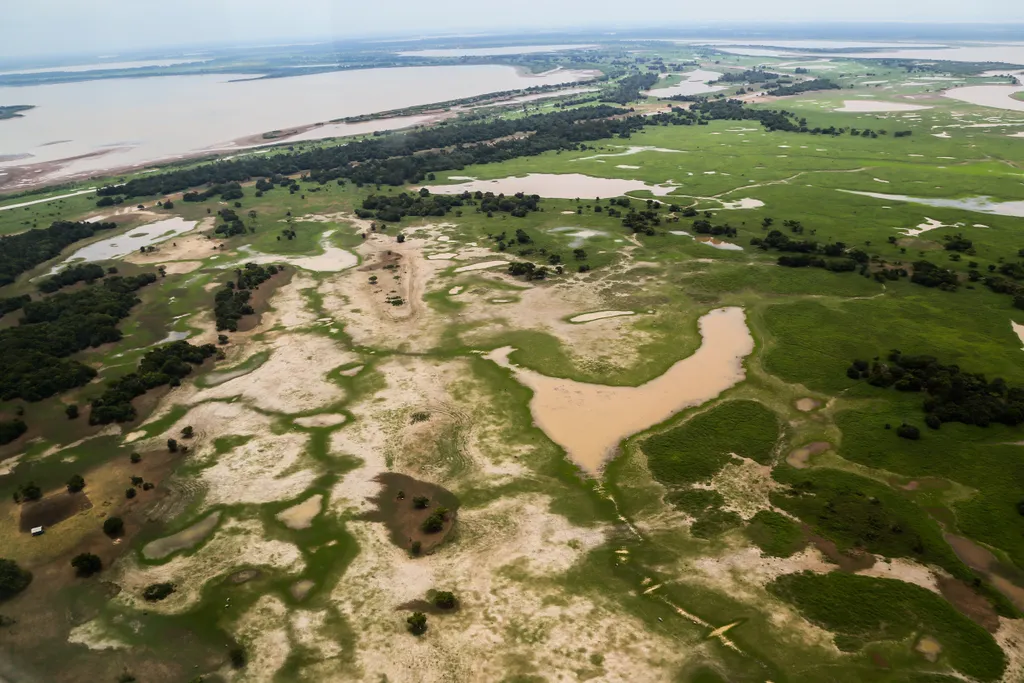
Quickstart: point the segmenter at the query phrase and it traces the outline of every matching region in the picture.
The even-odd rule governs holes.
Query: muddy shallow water
[[[125,233],[103,239],[83,247],[75,252],[63,262],[53,267],[50,272],[51,275],[70,264],[76,262],[94,262],[119,258],[138,251],[143,246],[149,246],[172,238],[192,230],[198,223],[175,217],[131,229]]]
[[[904,195],[879,193],[839,189],[843,192],[890,201],[899,201],[920,204],[933,207],[960,209],[967,211],[1014,217],[1024,217],[1024,200],[999,202],[984,196],[958,199],[913,197]]]
[[[492,351],[487,358],[511,370],[518,381],[534,391],[530,406],[536,424],[556,443],[563,447],[571,459],[589,474],[597,474],[603,464],[622,440],[663,421],[682,410],[707,402],[744,379],[743,359],[753,351],[754,341],[746,325],[743,309],[736,307],[713,310],[701,318],[699,324],[703,342],[694,354],[674,364],[662,375],[640,386],[626,387],[591,384],[547,376],[512,364],[508,357],[515,349],[506,347]]]
[[[175,552],[192,547],[207,537],[215,528],[220,521],[221,511],[216,511],[193,525],[173,535],[150,542],[143,549],[141,554],[148,559],[161,559]]]

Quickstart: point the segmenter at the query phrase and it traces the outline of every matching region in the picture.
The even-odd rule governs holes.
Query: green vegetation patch
[[[918,634],[931,635],[941,644],[951,666],[963,674],[985,681],[999,679],[1006,667],[1006,657],[990,634],[958,611],[942,598],[918,586],[897,580],[881,579],[835,572],[823,575],[804,572],[780,577],[767,587],[771,592],[794,605],[810,620],[836,633],[835,642],[840,649],[847,651],[859,650],[868,643],[881,640],[906,640]]]
[[[647,456],[649,468],[656,479],[667,486],[680,486],[709,480],[728,462],[732,453],[766,464],[770,462],[773,448],[779,436],[779,425],[775,414],[757,401],[739,400],[723,403],[690,419],[685,423],[649,438],[642,443],[642,448]]]
[[[802,532],[798,525],[788,517],[775,511],[761,510],[755,514],[745,529],[746,535],[767,555],[778,557],[789,557],[805,547],[806,541]]]
[[[772,493],[771,498],[773,504],[805,521],[818,533],[834,541],[840,550],[860,549],[890,557],[908,557],[925,564],[937,564],[957,577],[969,581],[975,578],[970,570],[959,560],[945,541],[939,528],[918,506],[902,497],[887,486],[850,473],[828,469],[797,470],[777,470],[776,478],[791,485],[787,491]]]

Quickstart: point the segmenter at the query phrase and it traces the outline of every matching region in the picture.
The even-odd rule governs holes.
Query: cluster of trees
[[[641,98],[641,92],[648,90],[656,84],[659,78],[657,71],[645,73],[635,73],[618,80],[604,95],[603,100],[625,105]]]
[[[768,72],[761,69],[753,69],[740,72],[732,72],[726,73],[716,80],[711,82],[712,84],[719,83],[761,83],[779,79],[780,75],[775,73]]]
[[[21,418],[17,418],[10,420],[0,420],[0,446],[5,445],[14,441],[27,431],[27,425]]]
[[[79,222],[57,221],[47,228],[30,230],[25,232],[0,238],[0,286],[11,284],[21,274],[59,255],[64,248],[77,241],[91,237],[98,231],[109,230],[118,226],[112,222]]]
[[[959,286],[959,279],[955,271],[943,268],[925,260],[919,260],[912,263],[913,271],[911,282],[927,287],[937,287],[945,291],[956,291]]]
[[[251,263],[247,263],[240,269],[236,269],[236,280],[226,283],[224,287],[217,291],[215,298],[214,312],[218,331],[222,330],[237,331],[239,320],[244,316],[253,314],[254,310],[249,303],[251,296],[251,290],[256,288],[268,279],[279,272],[280,268],[274,265],[265,266]]]
[[[137,370],[111,383],[101,396],[93,400],[91,405],[90,424],[108,424],[116,422],[129,422],[136,418],[136,410],[130,401],[153,388],[165,385],[177,386],[184,377],[191,373],[193,365],[198,365],[217,352],[214,344],[194,346],[185,341],[176,341],[153,349],[147,352],[140,362]]]
[[[550,273],[546,267],[538,267],[534,263],[527,261],[510,263],[508,267],[508,273],[515,277],[522,277],[527,280],[544,280]]]
[[[551,150],[576,148],[581,142],[619,136],[625,137],[647,125],[642,116],[616,118],[629,112],[613,106],[594,106],[509,119],[493,119],[463,124],[443,125],[377,137],[347,144],[271,155],[254,155],[139,177],[121,185],[102,188],[99,193],[120,194],[131,197],[173,193],[198,186],[240,182],[259,177],[286,176],[308,170],[310,182],[323,183],[346,178],[359,184],[401,185],[422,182],[430,172],[463,169],[466,165],[503,161],[518,157],[535,155]]]
[[[39,283],[38,288],[42,293],[53,293],[64,287],[70,286],[83,281],[91,285],[95,280],[103,278],[106,272],[100,265],[93,263],[84,263],[67,267],[51,277],[44,279]]]
[[[841,89],[841,86],[827,79],[818,78],[810,80],[794,83],[790,85],[780,85],[767,91],[767,94],[774,96],[783,96],[794,95],[806,92],[836,89]]]
[[[20,295],[19,296],[0,298],[0,317],[7,314],[21,309],[25,304],[32,300],[30,295]]]
[[[31,572],[23,569],[13,560],[5,558],[0,558],[0,601],[4,601],[16,595],[28,587],[33,578]]]
[[[421,530],[425,533],[436,533],[441,531],[446,520],[449,510],[443,506],[438,506],[424,521],[421,525]]]
[[[1017,262],[1001,264],[998,268],[999,275],[992,274],[983,278],[983,284],[995,293],[1010,295],[1013,299],[1014,306],[1019,309],[1024,309],[1024,286],[1019,282],[1024,279],[1024,264]],[[969,272],[970,281],[975,282],[982,279],[981,274],[973,268]],[[989,271],[993,273],[998,269],[993,265],[989,265]],[[1022,250],[1020,255],[1024,256],[1024,250]]]
[[[738,233],[736,228],[728,224],[714,225],[706,218],[693,220],[692,229],[696,234],[732,237],[736,237]]]
[[[76,292],[56,294],[42,300],[25,303],[19,325],[0,330],[0,400],[20,398],[30,401],[37,401],[87,383],[97,375],[93,368],[67,357],[86,348],[120,340],[123,336],[116,326],[139,301],[134,292],[157,279],[151,272],[132,277],[115,276]]]
[[[997,423],[1013,426],[1024,422],[1024,387],[1011,387],[1001,377],[988,381],[983,374],[963,372],[958,365],[943,365],[934,357],[925,355],[915,356],[904,355],[898,350],[892,350],[885,361],[875,360],[872,364],[858,359],[846,370],[850,379],[865,379],[874,386],[909,392],[924,392],[926,397],[923,407],[926,414],[925,424],[937,430],[943,422],[957,422],[982,426]]]
[[[369,219],[375,218],[387,222],[398,222],[406,216],[444,216],[454,209],[458,212],[459,207],[474,205],[478,213],[486,213],[490,218],[496,213],[507,213],[518,218],[525,217],[529,212],[539,211],[540,197],[536,195],[526,195],[521,192],[509,195],[478,191],[474,193],[466,192],[460,195],[432,195],[427,188],[422,188],[416,193],[400,193],[396,195],[380,195],[372,194],[363,200],[361,208],[356,208],[356,213],[360,218]]]
[[[826,269],[835,272],[850,272],[860,268],[865,271],[869,260],[869,255],[860,249],[850,248],[843,242],[837,242],[821,245],[813,240],[794,239],[779,230],[772,230],[764,237],[753,237],[750,243],[766,251],[772,250],[788,252],[778,258],[778,265],[788,267],[813,267]],[[786,221],[793,231],[802,234],[803,228],[797,221]]]
[[[244,196],[240,183],[236,181],[235,182],[215,183],[202,192],[187,192],[183,194],[182,199],[186,202],[201,202],[218,195],[225,201],[240,199]],[[104,194],[110,192],[110,188],[101,188],[97,194]]]
[[[248,233],[250,230],[246,228],[242,220],[234,210],[229,208],[224,208],[218,211],[218,216],[225,222],[215,227],[214,233],[228,237]],[[256,230],[252,229],[253,233]]]
[[[380,195],[372,194],[363,200],[361,208],[356,209],[357,216],[364,219],[376,219],[388,222],[400,222],[403,217],[410,216],[420,217],[431,216],[437,217],[446,215],[455,207],[463,206],[465,196],[445,195],[432,195],[427,188],[423,188],[417,193],[412,194],[404,192],[394,195]]]
[[[15,503],[29,502],[38,500],[42,498],[42,489],[34,481],[30,481],[25,484],[19,486],[13,493],[13,499]]]

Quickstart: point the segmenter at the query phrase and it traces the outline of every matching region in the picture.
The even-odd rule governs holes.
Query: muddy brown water
[[[786,462],[791,466],[797,469],[801,469],[806,468],[811,457],[825,452],[832,448],[831,444],[827,442],[813,442],[791,452],[786,458]]]
[[[53,526],[71,517],[81,511],[92,508],[92,504],[85,492],[71,493],[64,491],[44,498],[38,501],[24,503],[21,507],[19,526],[21,532],[30,532],[32,528],[41,526],[45,528]]]
[[[736,307],[713,310],[698,321],[703,343],[693,355],[677,362],[659,377],[637,387],[598,385],[551,377],[512,364],[509,359],[513,347],[500,348],[488,354],[487,358],[512,371],[518,381],[534,391],[529,405],[536,424],[556,443],[563,447],[570,458],[586,472],[596,474],[621,441],[669,418],[682,410],[707,402],[744,379],[743,359],[753,351],[754,341],[746,325],[743,309]]]
[[[375,480],[381,484],[380,492],[370,500],[377,506],[376,510],[366,513],[361,518],[365,520],[384,523],[390,532],[390,539],[398,547],[409,550],[414,541],[421,542],[421,554],[428,554],[443,543],[451,534],[454,529],[460,504],[458,498],[443,487],[402,474],[389,472],[377,476]],[[424,533],[420,527],[439,505],[450,510],[441,531],[436,533]],[[413,499],[419,496],[424,496],[431,499],[426,509],[415,509]],[[405,494],[400,500],[399,493]]]
[[[990,632],[995,633],[999,627],[999,617],[989,600],[980,594],[969,585],[955,578],[939,576],[937,580],[937,584],[942,596],[960,612]]]
[[[945,532],[944,537],[960,560],[987,579],[992,585],[1004,595],[1019,609],[1024,610],[1024,574],[1015,568],[1004,565],[988,550],[971,540],[964,537]]]

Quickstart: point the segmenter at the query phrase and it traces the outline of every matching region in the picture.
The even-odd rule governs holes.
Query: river
[[[10,185],[12,189],[59,177],[143,164],[193,154],[205,149],[228,148],[239,138],[340,118],[527,87],[584,80],[586,73],[562,70],[530,76],[506,65],[474,65],[466,66],[420,67],[342,71],[287,78],[236,81],[246,75],[199,75],[100,80],[50,85],[0,88],[0,102],[36,105],[24,117],[0,121],[1,173],[17,166],[62,162],[60,170],[47,165]]]

